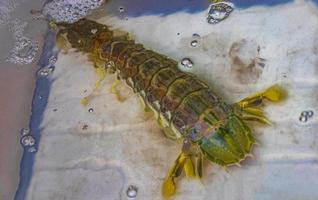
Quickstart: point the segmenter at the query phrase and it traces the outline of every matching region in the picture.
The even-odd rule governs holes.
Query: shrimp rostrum
[[[246,121],[255,121],[266,124],[270,124],[261,108],[264,100],[275,102],[281,101],[284,97],[285,93],[282,88],[276,85],[233,104],[228,104],[212,91],[210,86],[193,74],[181,71],[178,67],[178,63],[174,60],[151,50],[145,49],[142,44],[137,44],[125,34],[117,35],[105,25],[87,19],[83,19],[73,24],[58,23],[59,32],[57,37],[67,39],[71,46],[79,51],[86,52],[94,63],[94,67],[99,74],[116,73],[119,79],[124,80],[141,98],[145,105],[153,111],[166,136],[171,139],[183,139],[183,145],[180,153],[166,176],[162,186],[162,195],[171,197],[176,191],[176,180],[183,172],[190,177],[202,177],[202,163],[204,159],[221,166],[237,165],[250,154],[256,141]]]

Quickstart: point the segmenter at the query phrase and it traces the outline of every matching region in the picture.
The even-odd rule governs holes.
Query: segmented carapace
[[[283,90],[279,86],[275,85],[264,91],[244,99],[237,103],[231,105],[226,103],[212,91],[209,85],[193,74],[181,71],[176,61],[168,57],[144,48],[142,44],[137,44],[126,35],[117,36],[106,26],[87,19],[83,19],[73,24],[58,23],[59,30],[58,39],[66,37],[73,48],[88,53],[102,79],[106,72],[116,73],[121,80],[125,80],[134,91],[140,95],[145,105],[153,110],[167,137],[174,139],[183,138],[183,147],[180,154],[168,174],[163,184],[162,190],[163,196],[170,196],[174,194],[176,189],[175,178],[179,177],[184,170],[187,176],[202,177],[202,157],[222,166],[227,166],[238,163],[250,154],[255,140],[245,120],[252,120],[264,123],[269,123],[259,106],[264,99],[276,102],[281,100],[284,96]]]

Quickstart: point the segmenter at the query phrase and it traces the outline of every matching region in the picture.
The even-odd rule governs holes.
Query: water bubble
[[[135,186],[132,185],[128,186],[126,193],[127,197],[132,199],[135,198],[136,198],[138,190],[139,189]]]
[[[15,45],[10,53],[10,57],[6,59],[8,60],[7,61],[17,64],[30,64],[34,59],[39,49],[36,43],[32,43],[29,39],[22,37],[21,39],[20,36],[15,44]]]
[[[33,146],[35,143],[35,139],[30,135],[25,135],[27,136],[23,136],[21,139],[21,143],[23,147]]]
[[[93,9],[95,9],[96,8],[98,4],[92,3],[91,5],[90,3],[90,8]]]
[[[192,37],[195,39],[200,39],[201,37],[199,34],[195,33],[193,33]]]
[[[89,108],[88,112],[91,113],[94,111],[93,108]]]
[[[307,111],[302,111],[301,115],[303,116],[312,117],[314,113],[312,110],[305,110]]]
[[[213,10],[209,13],[212,18],[217,20],[221,20],[226,16],[226,12],[225,11],[217,10]]]
[[[94,9],[102,5],[103,1],[104,0],[92,0],[86,1],[82,0],[74,1],[67,1],[53,0],[44,5],[42,12],[45,15],[47,15],[54,19],[57,22],[64,22],[73,23],[86,16],[88,13],[90,9]]]
[[[31,153],[33,153],[37,152],[37,149],[33,146],[29,148],[28,149],[27,151]]]
[[[58,58],[54,55],[49,58],[49,62],[52,66],[53,65],[56,63],[57,59]]]
[[[72,17],[76,18],[80,15],[79,14],[78,12],[74,12],[73,14],[72,12]]]
[[[207,22],[211,24],[215,24],[223,20],[228,17],[233,10],[234,6],[232,3],[224,2],[220,2],[218,3],[212,3],[209,10],[207,20]]]
[[[198,41],[196,40],[192,40],[194,41],[191,41],[190,45],[193,47],[197,47],[198,45]]]
[[[18,49],[21,49],[28,45],[30,42],[30,40],[24,37],[20,38],[18,38],[17,43],[16,45]]]
[[[201,36],[199,34],[195,33],[193,33],[192,37],[193,39],[190,43],[191,46],[193,47],[197,47],[199,44],[200,39],[201,41]]]
[[[40,76],[42,76],[42,77],[50,75],[54,70],[54,66],[46,66],[48,67],[44,67],[39,70],[37,74]]]
[[[125,7],[119,7],[119,9],[118,9],[120,13],[123,13],[125,11],[124,8]]]
[[[192,68],[193,66],[193,62],[188,58],[183,58],[181,61],[181,65],[186,68]]]
[[[306,111],[302,111],[300,116],[299,119],[300,121],[304,123],[305,122],[309,121],[307,120],[313,117],[314,113],[312,110],[304,110]]]
[[[41,10],[39,10],[31,9],[30,12],[31,16],[32,14],[32,19],[37,20],[41,19],[45,19],[45,16],[43,15]]]
[[[91,29],[91,33],[94,34],[99,30],[96,29]]]
[[[29,134],[30,133],[30,129],[28,128],[22,128],[21,131],[21,135],[24,136]]]
[[[70,4],[65,4],[67,5],[63,6],[63,10],[68,11],[70,11],[72,7],[72,5]]]
[[[312,116],[313,118],[314,112],[312,110],[308,110],[307,112],[307,116],[311,118]]]
[[[307,116],[302,115],[299,117],[299,121],[304,123],[307,122],[308,119]]]

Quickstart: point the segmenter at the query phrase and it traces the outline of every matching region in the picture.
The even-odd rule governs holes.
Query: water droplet
[[[191,36],[195,39],[200,39],[201,37],[199,34],[195,33]]]
[[[33,153],[37,152],[37,149],[33,146],[29,148],[28,147],[28,152]]]
[[[30,133],[30,129],[28,128],[22,128],[21,131],[21,135],[24,136],[29,134]]]
[[[20,38],[19,38],[17,42],[17,47],[20,49],[24,48],[26,46],[30,43],[30,40],[24,37]]]
[[[234,6],[232,3],[224,2],[221,2],[217,3],[212,3],[209,10],[207,19],[208,23],[213,24],[215,24],[223,20],[229,16],[229,15],[233,10]]]
[[[193,66],[193,62],[188,58],[183,58],[181,61],[181,65],[186,68],[192,68]]]
[[[27,40],[21,40],[16,43],[12,51],[11,52],[10,57],[6,60],[8,61],[17,64],[30,64],[34,59],[38,51],[38,47],[36,43],[34,43],[32,44],[29,40],[27,43]]]
[[[35,139],[30,135],[25,135],[27,136],[23,136],[21,139],[21,143],[23,147],[33,146],[35,143]]]
[[[57,59],[58,58],[54,55],[49,58],[49,62],[52,66],[53,65],[56,63]]]
[[[313,117],[314,113],[312,110],[305,110],[307,111],[302,111],[300,117],[300,118],[303,117],[301,118],[306,118],[306,122],[309,118]]]
[[[72,6],[71,4],[66,4],[63,8],[63,10],[68,11],[70,11]]]
[[[307,122],[308,119],[307,116],[302,115],[299,117],[299,121],[304,123]]]
[[[93,108],[89,108],[88,112],[91,113],[94,111]]]
[[[190,45],[193,47],[197,47],[198,45],[198,41],[196,40],[192,40],[194,41],[191,41]]]
[[[212,18],[217,20],[221,20],[226,16],[226,12],[225,11],[217,10],[211,10],[213,11],[208,14],[212,17]]]
[[[97,3],[93,3],[91,4],[90,5],[90,9],[95,9],[96,8],[98,4]]]
[[[79,14],[78,12],[74,12],[73,14],[72,12],[72,17],[76,18],[80,15]]]
[[[99,30],[96,29],[91,29],[91,33],[94,34]]]
[[[123,13],[125,11],[124,8],[125,7],[119,7],[119,9],[118,9],[120,13]]]
[[[48,67],[44,67],[39,70],[37,74],[40,76],[44,77],[50,75],[54,70],[54,66],[46,66]]]
[[[308,110],[307,113],[308,117],[311,117],[309,118],[313,117],[314,113],[312,110]]]
[[[136,198],[138,190],[139,189],[135,186],[132,185],[128,186],[126,193],[127,197],[132,199],[135,198]]]

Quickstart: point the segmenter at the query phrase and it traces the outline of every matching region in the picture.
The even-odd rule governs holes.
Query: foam
[[[104,0],[64,0],[66,1],[58,0],[54,0],[44,5],[42,12],[43,14],[48,16],[50,17],[57,22],[64,22],[73,23],[86,16],[90,10],[95,9],[102,5],[104,2]]]

